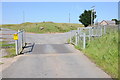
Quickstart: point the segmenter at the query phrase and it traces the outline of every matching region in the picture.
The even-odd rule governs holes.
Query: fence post
[[[19,36],[18,33],[14,33],[17,35],[17,39],[15,39],[15,45],[16,55],[20,54],[19,53],[18,48],[18,40]],[[19,30],[18,31],[19,33]]]
[[[16,55],[18,55],[18,40],[15,40],[15,45],[16,51]]]
[[[98,35],[100,38],[100,26],[98,26]]]
[[[70,31],[70,43],[72,43],[72,31]]]
[[[22,29],[22,47],[24,47],[24,31]]]
[[[24,31],[23,37],[24,39],[24,47],[26,43],[26,38],[25,29]]]
[[[102,35],[102,25],[101,27],[101,37]]]
[[[89,30],[89,42],[90,40],[91,34],[90,27]]]
[[[82,29],[80,27],[79,33],[79,37],[83,36],[82,35]]]
[[[93,26],[91,30],[92,35],[93,37]]]
[[[104,26],[104,34],[106,34],[106,26]]]
[[[85,49],[86,42],[85,38],[86,40],[86,36],[84,32],[83,34],[83,49]]]
[[[80,33],[80,28],[78,28],[78,35],[77,33],[78,39],[78,45],[79,43],[79,39],[80,41],[79,37]]]
[[[75,44],[77,47],[78,43],[78,32],[76,32],[76,37]]]
[[[97,36],[100,36],[99,25],[97,27]]]

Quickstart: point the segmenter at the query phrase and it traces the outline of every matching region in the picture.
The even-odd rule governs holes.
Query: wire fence
[[[80,48],[85,49],[87,44],[87,42],[92,41],[90,40],[94,40],[94,38],[98,37],[96,38],[103,36],[103,35],[112,33],[117,31],[118,30],[118,26],[116,25],[112,26],[114,25],[101,26],[103,25],[97,25],[99,26],[89,27],[80,27],[76,30],[71,31],[70,43],[71,43],[77,46],[79,45]]]
[[[13,39],[13,35],[15,32],[16,31],[6,30],[5,28],[5,30],[1,28],[0,31],[0,48],[9,48],[13,47],[14,49],[15,45],[15,41]]]

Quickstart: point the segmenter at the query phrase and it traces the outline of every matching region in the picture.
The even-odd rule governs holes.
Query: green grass
[[[0,65],[5,63],[0,62]]]
[[[27,23],[19,24],[14,24],[2,25],[3,28],[7,28],[16,30],[20,29],[24,29],[26,32],[41,33],[48,33],[63,32],[68,32],[68,31],[77,29],[77,27],[83,27],[83,25],[79,24],[65,23],[60,23],[46,22],[35,23],[25,22]],[[44,29],[42,30],[40,30],[40,27],[44,27]]]
[[[6,50],[9,54],[5,56],[4,57],[4,58],[8,58],[16,56],[15,49],[16,48],[10,48],[6,49]]]
[[[4,41],[0,41],[0,47],[9,47],[10,46],[15,47],[15,44],[8,44],[8,42]]]
[[[95,40],[93,40],[87,43],[87,45],[86,49],[82,49],[78,46],[76,46],[77,49],[82,50],[85,54],[86,55],[102,69],[107,73],[113,77],[113,78],[117,78],[118,76],[118,32],[112,32],[114,33],[107,34],[99,38],[95,38]]]
[[[116,31],[110,31],[109,29],[109,32],[101,37],[95,38],[89,42],[90,41],[87,41],[86,46],[86,48],[85,49],[81,48],[83,47],[83,45],[81,46],[79,45],[74,47],[77,49],[81,51],[87,56],[89,56],[87,57],[93,61],[93,62],[107,73],[113,77],[114,78],[118,78],[118,32]],[[73,37],[73,42],[75,38],[76,37]]]
[[[6,41],[2,41],[1,43],[0,41],[0,46],[1,48],[6,47],[12,46],[14,47],[6,48],[5,49],[7,53],[10,53],[8,55],[4,56],[4,58],[8,58],[16,56],[15,51],[15,44],[7,44],[7,42]]]

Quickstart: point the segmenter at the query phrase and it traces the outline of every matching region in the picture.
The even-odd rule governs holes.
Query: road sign
[[[14,40],[18,40],[18,34],[14,34]]]

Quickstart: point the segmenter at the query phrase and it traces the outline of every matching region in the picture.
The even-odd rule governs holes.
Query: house
[[[105,20],[102,21],[98,24],[103,25],[115,25],[115,21]]]

